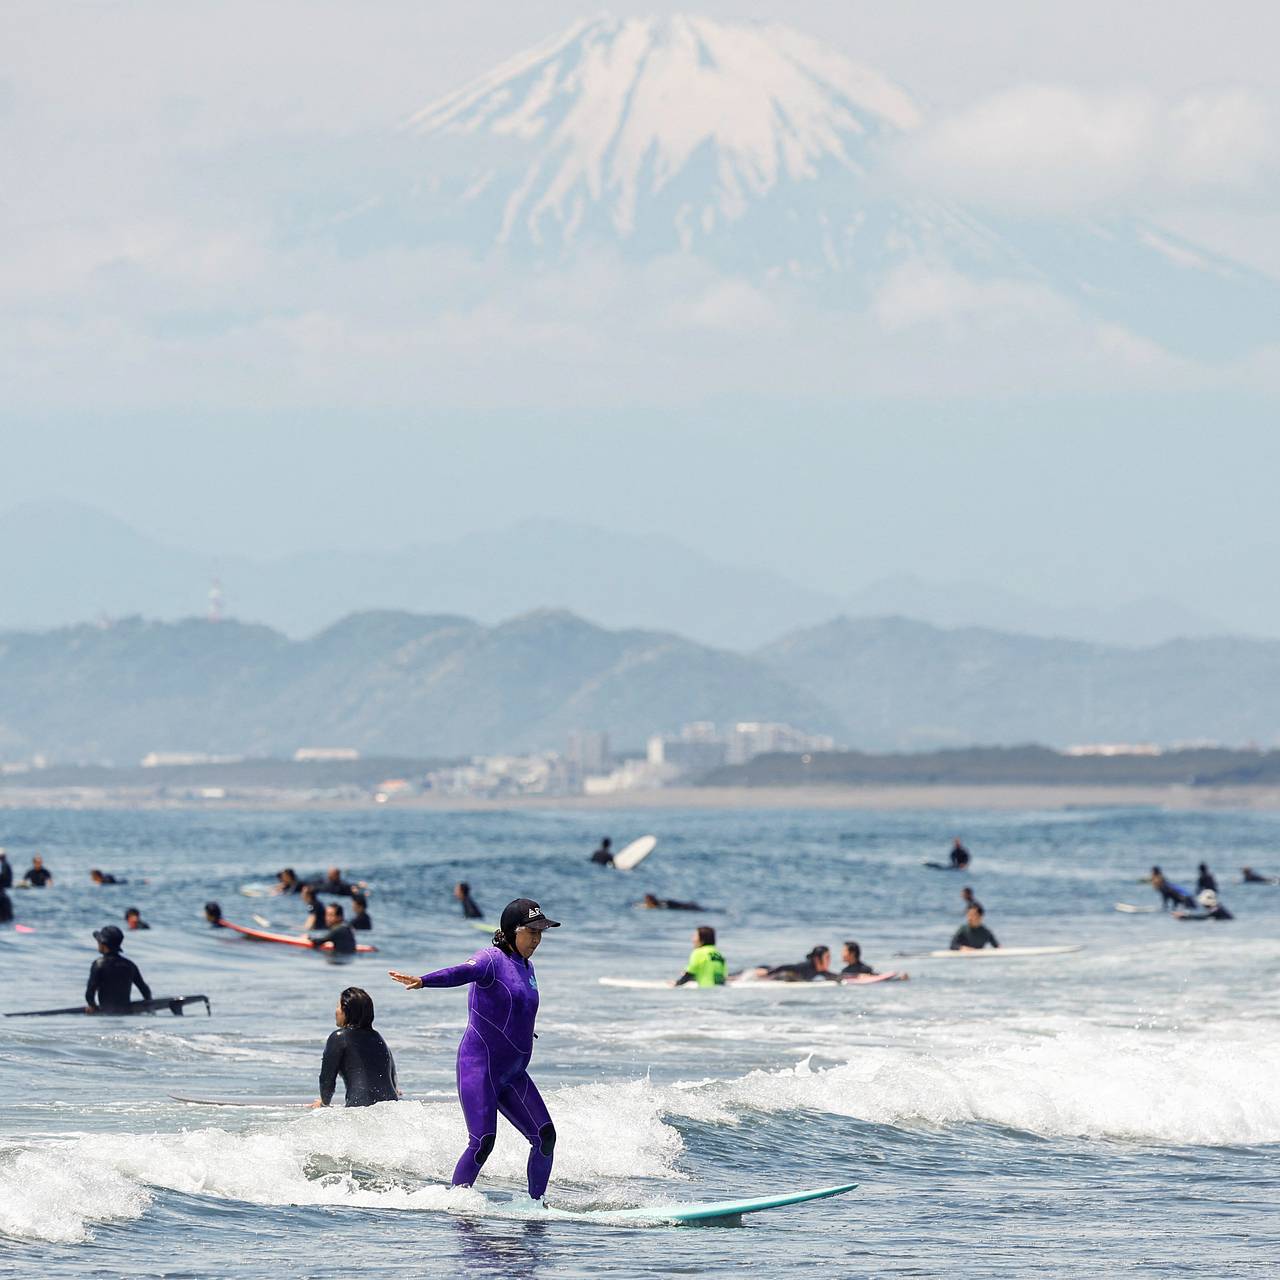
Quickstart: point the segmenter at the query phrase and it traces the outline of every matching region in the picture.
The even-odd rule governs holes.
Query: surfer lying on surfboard
[[[531,1058],[539,995],[531,959],[546,929],[560,926],[545,916],[537,902],[524,898],[511,901],[504,910],[492,944],[465,962],[420,976],[390,971],[389,976],[410,990],[470,985],[467,1026],[457,1052],[458,1096],[468,1128],[468,1144],[454,1169],[452,1186],[472,1186],[494,1146],[499,1111],[532,1146],[527,1165],[528,1194],[537,1202],[543,1198],[552,1167],[557,1134],[544,1103],[527,1070]]]

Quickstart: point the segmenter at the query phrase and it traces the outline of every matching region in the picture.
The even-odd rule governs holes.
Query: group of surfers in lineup
[[[388,976],[407,991],[468,986],[468,1020],[457,1052],[457,1084],[468,1140],[452,1174],[452,1186],[472,1186],[495,1146],[499,1113],[530,1143],[526,1174],[529,1197],[541,1202],[553,1167],[556,1128],[529,1071],[540,995],[532,959],[547,930],[560,927],[533,899],[517,898],[505,906],[490,944],[462,963],[419,975],[390,970]],[[365,989],[352,986],[341,991],[335,1010],[335,1026],[323,1050],[316,1108],[331,1106],[339,1078],[344,1082],[346,1107],[362,1107],[401,1098],[392,1051],[374,1027],[374,1001]],[[312,943],[333,942],[335,952],[355,951],[354,929],[369,928],[364,882],[347,882],[334,867],[322,879],[304,882],[288,867],[278,874],[276,894],[297,894],[308,908]],[[86,1013],[129,1013],[134,988],[148,1002],[152,992],[135,963],[123,955],[124,931],[110,924],[93,932],[99,954],[92,964],[85,992]],[[844,942],[841,970],[833,971],[829,947],[815,945],[801,962],[753,969],[756,979],[793,982],[834,981],[877,973],[863,961],[858,942]],[[1206,865],[1200,864],[1196,899],[1153,866],[1150,881],[1165,907],[1203,909],[1186,919],[1232,919],[1216,898],[1217,885]],[[693,950],[684,970],[670,985],[720,986],[732,977],[711,925],[695,929]],[[950,940],[952,950],[999,946],[970,887],[961,890],[967,919]],[[465,881],[452,890],[468,920],[483,917]],[[53,882],[38,855],[26,879],[35,888]],[[647,895],[641,906],[694,910],[697,906]],[[349,922],[340,903],[321,904],[319,893],[350,898],[354,911]],[[970,856],[957,839],[949,869],[966,869]],[[12,871],[0,850],[0,894],[12,885]],[[214,925],[222,921],[218,903],[208,903],[205,914]],[[1246,868],[1244,883],[1274,883]],[[608,839],[591,859],[607,865]],[[132,907],[133,929],[149,928]],[[97,872],[95,883],[122,883]]]
[[[1197,879],[1194,897],[1190,890],[1169,880],[1158,865],[1152,867],[1147,880],[1159,895],[1162,910],[1171,910],[1179,920],[1196,921],[1210,920],[1229,921],[1235,917],[1219,900],[1217,881],[1205,863],[1200,862],[1197,869]],[[1244,884],[1273,882],[1245,867],[1242,871]]]

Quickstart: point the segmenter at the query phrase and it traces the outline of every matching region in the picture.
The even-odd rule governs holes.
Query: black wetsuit
[[[13,912],[12,901],[4,887],[0,887],[0,923],[7,923],[13,920]]]
[[[310,934],[313,946],[322,947],[325,942],[333,942],[333,954],[355,954],[357,946],[356,940],[351,926],[344,922],[332,928]]]
[[[365,910],[354,914],[348,923],[353,930],[371,930],[373,926],[371,918]]]
[[[341,1027],[333,1031],[326,1042],[319,1079],[321,1101],[328,1105],[333,1097],[337,1078],[341,1076],[345,1087],[345,1106],[350,1107],[369,1106],[379,1102],[395,1100],[398,1096],[395,1066],[391,1053],[380,1034],[372,1028]]]
[[[111,874],[104,873],[100,880],[94,882],[101,885],[123,885],[129,882],[125,879],[120,879]]]
[[[1218,888],[1216,880],[1212,873],[1205,869],[1199,873],[1196,888],[1197,894],[1206,890],[1211,890],[1216,894]]]
[[[591,863],[601,865],[612,865],[614,860],[612,852],[602,846],[593,852],[590,859]]]
[[[999,945],[994,935],[985,925],[971,926],[967,924],[957,930],[950,943],[950,950],[957,950],[967,948],[980,949],[987,946],[997,949]]]
[[[1161,896],[1161,908],[1168,910],[1171,905],[1190,908],[1194,908],[1197,904],[1192,897],[1179,887],[1165,880],[1155,887]]]
[[[483,919],[483,913],[472,897],[469,892],[463,895],[460,899],[464,918],[469,919]]]
[[[0,855],[0,890],[6,890],[12,887],[13,881],[13,869],[6,857]]]
[[[701,911],[706,910],[697,903],[666,899],[657,899],[658,907],[662,909],[690,911]]]
[[[770,968],[764,976],[771,980],[794,982],[805,982],[820,978],[824,980],[837,980],[838,976],[828,971],[820,973],[810,959],[793,964],[786,964]]]
[[[128,931],[135,931],[150,930],[151,926],[146,922],[140,919],[134,924],[127,925]]]
[[[129,1007],[131,989],[136,986],[143,1000],[151,1000],[152,993],[135,964],[118,952],[100,956],[93,962],[85,992],[85,1003],[108,1012],[126,1011]]]
[[[323,878],[310,882],[317,893],[324,893],[334,896],[350,896],[355,886],[340,879],[334,880]]]
[[[1231,920],[1235,917],[1224,907],[1220,906],[1211,911],[1181,915],[1181,920]]]
[[[309,913],[304,926],[305,931],[324,929],[325,905],[317,896],[307,908]]]
[[[43,867],[37,868],[33,866],[26,872],[24,879],[31,887],[45,887],[52,878],[52,874],[48,869]]]
[[[876,971],[871,967],[860,961],[846,966],[841,970],[840,977],[848,977],[864,975],[875,975]]]

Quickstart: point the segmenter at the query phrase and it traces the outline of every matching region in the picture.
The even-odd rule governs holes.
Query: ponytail
[[[511,940],[506,935],[502,929],[498,928],[494,933],[492,939],[492,944],[507,955],[513,955],[514,949]]]

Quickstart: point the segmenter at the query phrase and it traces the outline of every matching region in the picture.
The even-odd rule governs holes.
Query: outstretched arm
[[[493,961],[482,953],[460,964],[440,969],[418,977],[389,970],[389,976],[411,990],[424,987],[439,988],[455,987],[473,983],[486,987],[493,979]]]

